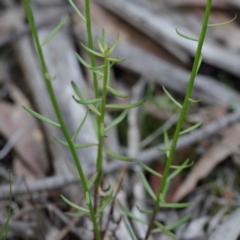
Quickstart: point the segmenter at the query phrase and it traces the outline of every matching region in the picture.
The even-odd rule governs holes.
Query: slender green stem
[[[91,19],[90,4],[90,0],[85,0],[85,7],[86,19],[86,23],[88,39],[88,44],[90,49],[94,50],[92,34],[91,25]],[[94,87],[95,93],[95,98],[99,98],[99,94],[98,83],[97,74],[94,72],[92,72],[93,74]],[[92,67],[96,67],[96,63],[94,54],[90,53],[90,55]]]
[[[182,126],[186,113],[188,107],[189,99],[191,95],[194,83],[195,78],[197,73],[198,65],[199,62],[201,57],[202,48],[204,41],[207,29],[208,23],[212,2],[212,0],[208,0],[205,12],[202,28],[199,41],[192,70],[187,90],[182,108],[178,122],[176,128],[173,138],[173,139],[169,156],[166,165],[162,180],[160,185],[159,188],[156,201],[154,206],[153,213],[151,217],[146,235],[144,239],[147,240],[151,232],[151,230],[154,224],[155,218],[160,206],[160,197],[163,192],[167,179],[176,149],[177,143]]]
[[[34,20],[30,5],[29,0],[24,0],[24,3],[28,19],[36,46],[44,77],[48,92],[55,112],[63,133],[67,141],[72,155],[75,162],[84,191],[85,192],[89,208],[91,218],[93,223],[94,229],[97,239],[98,240],[100,240],[100,234],[97,223],[90,197],[89,196],[89,192],[86,179],[75,148],[62,116],[60,109],[58,105],[54,91],[52,86],[47,67],[45,61],[40,42],[39,41],[38,35],[34,21]]]

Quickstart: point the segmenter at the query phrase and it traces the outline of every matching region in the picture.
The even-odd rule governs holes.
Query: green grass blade
[[[183,167],[178,169],[177,169],[172,173],[168,176],[167,181],[170,181],[171,180],[176,176],[184,169],[185,169],[185,166],[188,165],[189,161],[189,159],[187,159],[181,166]]]
[[[130,218],[138,222],[145,224],[147,224],[145,221],[137,217],[125,208],[124,207],[120,202],[118,199],[117,202],[121,210]]]
[[[27,107],[23,106],[24,110],[25,110],[33,116],[37,118],[42,121],[54,126],[59,127],[60,127],[60,124],[49,119],[43,116]]]
[[[46,38],[42,43],[41,46],[43,46],[49,42],[50,42],[53,37],[57,34],[64,25],[68,19],[68,15],[66,15],[62,20],[54,29]]]
[[[88,107],[85,115],[82,121],[74,134],[72,138],[72,141],[74,141],[76,137],[77,137],[83,126],[87,118],[89,111]]]
[[[198,42],[199,40],[200,39],[193,38],[188,36],[181,33],[176,29],[177,34],[182,37],[188,40],[194,41]]]
[[[163,208],[173,208],[175,209],[180,208],[184,208],[188,207],[192,205],[192,203],[162,203],[159,205]]]
[[[129,234],[131,238],[131,240],[137,240],[137,237],[136,237],[134,232],[130,224],[124,214],[121,215],[121,216],[124,222],[125,228],[126,226],[127,231]]]
[[[74,143],[74,147],[77,148],[86,148],[95,146],[99,145],[96,143]],[[66,147],[70,147],[69,146],[67,142],[62,140],[57,137],[54,137],[55,142],[56,141],[60,144]]]
[[[76,103],[84,105],[87,105],[101,102],[103,100],[100,98],[96,99],[84,100],[80,100],[75,98],[75,96],[73,96],[73,100],[74,99]]]
[[[83,48],[88,52],[95,55],[96,56],[100,57],[104,57],[105,56],[101,53],[95,51],[89,48],[85,45],[82,43],[80,43]]]
[[[105,132],[119,124],[127,115],[129,111],[128,110],[127,108],[126,110],[125,110],[114,120],[105,128]]]
[[[109,86],[105,87],[115,96],[122,98],[127,98],[127,96],[120,93],[116,90]]]
[[[180,132],[180,135],[182,135],[190,132],[194,130],[202,125],[202,122],[200,122],[196,124]]]
[[[72,208],[76,209],[85,213],[89,213],[89,210],[85,208],[81,207],[76,204],[72,202],[62,195],[61,196],[61,197],[65,203],[72,207]]]
[[[151,210],[143,210],[138,207],[140,206],[136,206],[139,212],[143,214],[152,214],[153,211]]]
[[[119,160],[127,162],[135,162],[136,160],[136,159],[121,155],[108,150],[103,149],[104,152],[111,157],[116,159]]]
[[[167,230],[173,230],[177,228],[187,222],[191,217],[192,216],[189,215],[185,216],[179,220],[174,223],[169,225],[165,227]],[[154,229],[153,228],[152,233],[157,233],[162,232],[162,230],[158,228]]]
[[[156,197],[157,198],[155,194],[149,184],[145,176],[141,171],[140,173],[140,177],[143,184],[146,190],[151,197],[156,201]]]
[[[236,16],[232,19],[228,21],[220,23],[212,24],[208,24],[208,27],[222,26],[228,24],[232,22],[237,18],[237,14],[234,15]]]
[[[116,39],[114,43],[110,49],[109,54],[114,51],[114,50],[117,46],[120,38],[120,34],[118,32]]]
[[[142,162],[141,161],[137,161],[142,168],[143,168],[150,173],[156,176],[161,178],[162,176],[162,175],[151,168],[146,165]]]
[[[172,95],[166,90],[164,86],[162,87],[165,93],[174,104],[181,109],[182,109],[182,105],[176,100],[174,99],[176,98],[172,97]]]
[[[156,221],[154,222],[157,227],[158,229],[159,227],[159,230],[168,236],[174,238],[176,237],[175,234],[174,234],[171,232],[164,226],[160,223]]]
[[[122,105],[108,104],[107,103],[106,108],[119,109],[128,109],[136,107],[141,105],[146,101],[145,99],[141,101],[135,103]]]
[[[109,203],[112,199],[113,197],[113,192],[111,192],[107,199],[106,199],[102,205],[98,210],[95,216],[97,217],[98,216],[102,213],[105,208]]]
[[[81,19],[85,22],[86,22],[86,19],[82,14],[77,7],[73,2],[72,0],[69,0],[69,2],[75,11]]]
[[[94,173],[88,181],[87,186],[88,184],[88,189],[90,190],[95,182],[98,176],[98,172]]]

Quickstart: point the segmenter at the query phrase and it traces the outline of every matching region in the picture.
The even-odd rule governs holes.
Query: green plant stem
[[[173,139],[169,156],[166,165],[161,183],[159,187],[159,188],[152,215],[149,223],[147,232],[145,237],[144,240],[147,240],[151,232],[151,230],[154,224],[155,218],[160,206],[160,197],[163,192],[167,179],[176,149],[176,147],[179,136],[186,113],[188,107],[189,99],[191,95],[194,83],[195,78],[197,73],[198,65],[199,62],[201,57],[202,48],[204,41],[207,29],[208,23],[212,2],[212,0],[208,0],[205,12],[202,28],[198,45],[196,52],[195,58],[188,86],[184,101],[178,122],[176,128]]]
[[[90,4],[90,0],[85,0],[85,8],[86,20],[86,24],[88,39],[88,44],[90,49],[94,50],[92,34],[91,25],[91,17]],[[99,98],[99,93],[98,82],[97,75],[96,73],[92,71],[93,75],[94,86],[95,94],[95,98]],[[91,63],[92,67],[96,67],[96,63],[94,54],[90,53]]]
[[[75,148],[74,147],[73,143],[64,121],[59,107],[56,98],[51,82],[48,71],[45,61],[40,42],[39,41],[38,35],[34,21],[34,20],[30,5],[29,0],[24,0],[24,3],[28,19],[37,50],[42,69],[42,70],[47,88],[54,110],[60,125],[63,133],[67,141],[72,155],[75,162],[84,191],[86,195],[90,197],[86,179],[84,174]],[[101,240],[100,235],[91,200],[89,197],[88,202],[88,203],[90,214],[93,224],[97,240]]]

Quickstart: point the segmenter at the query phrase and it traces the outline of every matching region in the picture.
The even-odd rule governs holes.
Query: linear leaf
[[[120,202],[118,199],[117,202],[120,208],[127,216],[136,221],[139,222],[146,224],[147,224],[145,221],[137,217],[125,208],[124,207]]]
[[[152,198],[156,201],[156,196],[149,184],[145,176],[141,171],[140,173],[140,177],[144,186],[146,190]]]
[[[80,43],[83,48],[88,52],[94,54],[96,56],[103,57],[105,56],[101,53],[95,51],[89,48],[85,45],[82,43]]]
[[[87,213],[89,213],[89,210],[85,208],[81,207],[76,204],[72,202],[62,195],[61,196],[61,197],[65,203],[66,203],[70,206],[80,211]]]
[[[104,53],[104,49],[98,37],[96,37],[96,41],[98,45],[99,49],[102,53]]]
[[[166,90],[164,86],[162,86],[163,89],[165,93],[173,103],[177,106],[182,109],[182,105],[176,100],[174,99],[176,98],[172,97],[170,93]]]
[[[208,27],[212,27],[225,25],[232,22],[237,18],[237,14],[234,15],[236,16],[232,19],[228,21],[220,23],[212,24],[208,24]]]
[[[104,68],[104,65],[100,65],[100,66],[93,67],[89,64],[77,53],[75,53],[76,56],[80,63],[82,63],[82,65],[91,70],[96,71],[101,69]]]
[[[153,212],[153,210],[143,210],[138,207],[140,206],[136,206],[139,212],[143,214],[152,214]]]
[[[113,197],[113,192],[111,192],[107,199],[106,199],[102,205],[98,210],[95,216],[96,216],[96,217],[100,215],[108,204],[112,199]]]
[[[82,121],[74,134],[72,138],[72,140],[73,142],[81,130],[85,122],[89,112],[89,111],[88,107],[85,115]]]
[[[192,205],[192,203],[162,203],[159,205],[163,208],[185,208]]]
[[[84,95],[79,89],[74,81],[71,81],[72,88],[73,88],[78,97],[82,100],[86,100],[86,97]],[[89,106],[88,104],[88,108],[93,112],[99,116],[101,115],[101,114],[94,105],[90,104]]]
[[[56,35],[66,22],[68,19],[68,15],[66,15],[62,20],[54,29],[45,39],[42,43],[41,46],[43,46],[49,42],[50,42],[52,38]]]
[[[127,96],[120,93],[116,90],[109,86],[105,87],[114,95],[121,98],[127,98]]]
[[[187,99],[191,102],[194,103],[201,102],[203,98],[202,96],[201,98],[200,98],[196,100],[189,98]]]
[[[102,38],[104,51],[106,51],[108,46],[107,45],[106,33],[104,29],[102,29]]]
[[[126,226],[127,231],[129,234],[131,238],[131,240],[137,240],[137,239],[133,230],[127,219],[123,213],[121,216],[124,222],[125,228]]]
[[[167,181],[170,181],[171,180],[176,176],[184,169],[185,169],[185,166],[189,163],[189,159],[187,159],[181,166],[183,167],[178,169],[177,169],[168,176]]]
[[[136,107],[141,105],[146,101],[145,99],[141,101],[135,103],[122,105],[108,104],[107,103],[106,108],[121,109],[128,109]]]
[[[123,62],[125,59],[111,58],[106,58],[110,61],[116,63]]]
[[[173,148],[170,147],[168,148],[159,148],[157,149],[161,152],[167,152],[171,150]]]
[[[169,139],[168,134],[166,130],[164,130],[164,139],[165,149],[171,149],[169,143]],[[166,150],[165,153],[166,151],[166,156],[169,157],[170,151],[171,150]]]
[[[151,168],[146,165],[142,162],[137,160],[137,161],[140,165],[141,166],[147,171],[156,176],[162,178],[162,175]]]
[[[77,148],[85,148],[95,146],[99,145],[96,143],[74,143],[74,147]],[[68,143],[67,142],[60,139],[56,137],[54,137],[54,141],[55,140],[59,143],[64,146],[69,147]]]
[[[114,43],[110,49],[109,54],[114,51],[114,50],[117,46],[120,38],[120,34],[118,32],[116,39]]]
[[[156,221],[153,223],[155,223],[157,227],[161,230],[161,232],[165,233],[166,235],[171,237],[174,238],[175,238],[175,234],[174,234],[171,232],[164,226],[160,223]]]
[[[105,132],[119,124],[124,119],[128,113],[129,112],[128,109],[126,109],[115,119],[105,128]]]
[[[177,34],[182,37],[188,40],[194,41],[198,42],[199,40],[195,38],[190,37],[181,33],[176,29]]]
[[[171,168],[174,169],[184,169],[189,167],[193,165],[194,163],[194,161],[192,161],[192,162],[184,166],[179,166],[171,165]]]
[[[76,99],[74,95],[73,98],[78,104],[87,105],[97,103],[101,101],[103,100],[100,98],[97,99],[83,100]]]
[[[170,224],[164,227],[168,230],[173,230],[177,228],[188,221],[191,217],[190,215],[187,215],[185,216],[176,222],[172,224]],[[152,232],[153,233],[163,232],[158,228],[155,229],[153,229]]]
[[[200,122],[196,124],[180,132],[180,135],[182,135],[190,132],[194,130],[203,124],[201,123],[203,122]]]
[[[94,173],[88,181],[87,183],[88,189],[89,191],[91,189],[96,180],[98,176],[98,172]]]
[[[108,150],[103,149],[103,151],[109,155],[109,156],[118,160],[129,162],[135,162],[135,160],[136,159],[132,158],[118,154]]]
[[[32,115],[42,121],[57,127],[60,127],[60,124],[49,119],[43,116],[27,107],[23,106],[24,110],[25,110]]]
[[[74,1],[70,0],[69,1],[71,5],[74,9],[80,18],[85,22],[86,22],[86,19],[82,14],[77,7],[73,2]]]

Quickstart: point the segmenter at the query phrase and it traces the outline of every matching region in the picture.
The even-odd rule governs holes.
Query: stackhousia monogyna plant
[[[192,70],[188,86],[183,104],[181,104],[174,99],[167,90],[163,87],[165,93],[181,110],[174,135],[173,139],[170,143],[167,131],[164,132],[164,136],[165,148],[158,150],[166,152],[167,160],[163,176],[136,159],[115,153],[104,148],[103,144],[103,140],[108,130],[119,124],[126,116],[129,109],[139,106],[145,102],[145,100],[130,104],[122,105],[107,104],[107,93],[110,93],[119,98],[125,98],[127,97],[111,87],[110,88],[109,79],[110,68],[116,63],[122,61],[121,59],[109,57],[116,47],[119,41],[119,34],[113,45],[109,47],[104,29],[102,32],[102,42],[99,38],[95,39],[99,49],[97,52],[94,48],[91,26],[90,7],[90,0],[85,0],[85,17],[79,10],[72,0],[68,0],[82,21],[86,23],[88,38],[88,46],[81,43],[82,48],[90,54],[91,64],[85,62],[76,52],[76,56],[80,63],[91,71],[93,75],[95,99],[87,99],[78,87],[76,83],[72,81],[72,86],[77,96],[73,97],[76,103],[86,106],[86,114],[73,136],[71,137],[66,126],[56,99],[42,50],[42,46],[48,43],[61,28],[67,20],[66,16],[42,43],[40,43],[31,8],[28,0],[24,0],[24,4],[41,65],[43,74],[48,91],[58,122],[55,122],[45,117],[26,107],[23,108],[31,114],[41,120],[61,129],[65,137],[65,141],[55,137],[56,141],[62,145],[69,147],[77,169],[86,199],[87,208],[82,207],[75,204],[63,196],[62,199],[72,207],[78,210],[83,214],[89,214],[93,224],[94,234],[94,239],[104,239],[109,223],[103,229],[102,222],[102,214],[107,205],[111,202],[110,212],[112,211],[117,194],[123,178],[122,173],[115,192],[111,190],[104,194],[104,197],[99,197],[98,192],[102,185],[103,177],[103,152],[113,158],[127,162],[137,162],[144,170],[162,178],[157,195],[153,192],[144,175],[141,171],[140,177],[146,190],[153,199],[155,203],[152,210],[137,209],[143,214],[150,214],[150,221],[148,223],[135,216],[129,211],[117,200],[118,204],[123,213],[122,218],[131,239],[137,239],[134,232],[129,223],[128,218],[134,221],[138,221],[144,223],[148,226],[145,238],[147,240],[151,233],[162,232],[174,238],[175,236],[172,230],[189,220],[190,216],[185,216],[175,223],[168,226],[164,226],[155,220],[156,214],[160,208],[184,208],[191,203],[166,203],[165,197],[172,179],[184,169],[192,165],[191,161],[187,160],[180,166],[173,166],[172,162],[176,149],[177,142],[180,135],[188,133],[199,127],[201,123],[195,125],[182,131],[182,125],[185,117],[189,102],[197,102],[202,99],[196,100],[191,99],[191,94],[193,87],[195,78],[202,61],[202,48],[208,26],[216,26],[228,23],[215,24],[209,25],[208,22],[212,1],[208,0],[203,21],[201,33],[199,39],[195,39],[187,36],[176,30],[179,35],[189,40],[197,41],[198,45]],[[89,113],[90,110],[96,119],[97,125],[98,149],[96,165],[96,173],[87,181],[86,177],[83,171],[76,149],[81,148],[96,146],[96,143],[75,143],[75,138],[80,132]],[[107,126],[104,124],[106,108],[112,108],[122,110],[121,114]],[[103,65],[96,66],[95,56],[103,59]],[[99,79],[103,79],[102,93],[99,92]],[[90,190],[94,184],[94,193],[92,197],[90,194]],[[176,169],[170,174],[170,168]]]

